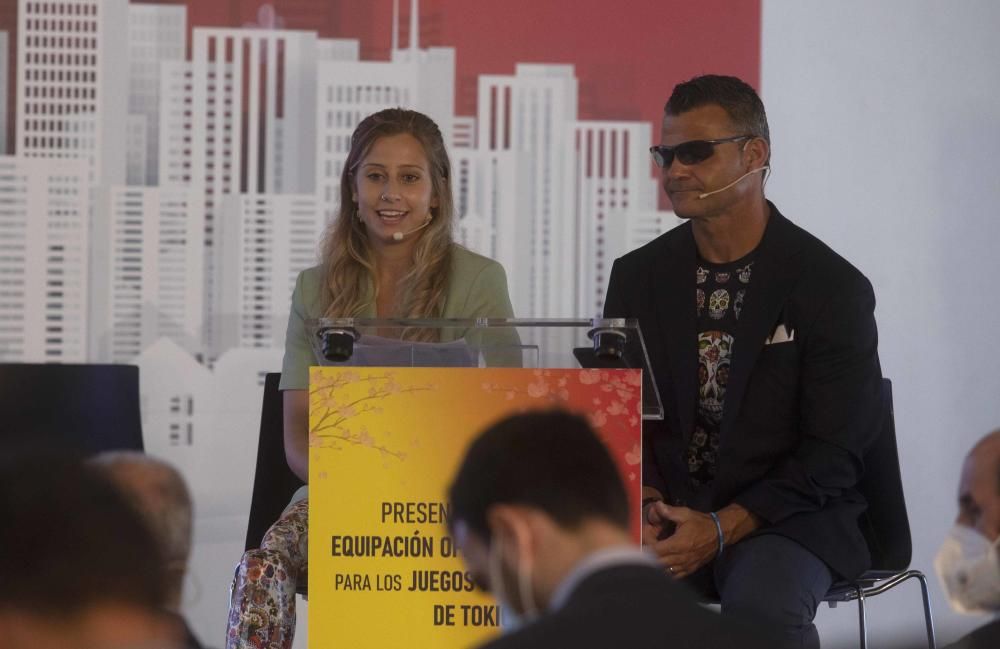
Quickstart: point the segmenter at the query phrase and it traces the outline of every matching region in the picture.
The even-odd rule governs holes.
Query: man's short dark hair
[[[461,520],[485,539],[490,534],[486,516],[488,508],[498,504],[526,505],[542,510],[565,529],[575,529],[587,519],[600,518],[625,529],[629,522],[628,499],[619,473],[606,447],[582,417],[561,411],[534,411],[512,416],[492,424],[472,442],[449,490],[452,521]]]
[[[760,137],[770,144],[769,128],[763,103],[755,90],[747,83],[736,77],[719,75],[703,75],[678,84],[674,88],[672,93],[664,108],[666,115],[678,115],[706,105],[718,105],[724,109],[740,135],[748,134]]]
[[[14,609],[57,619],[64,619],[93,605],[107,603],[128,604],[158,611],[164,604],[166,593],[162,563],[157,543],[141,519],[118,489],[96,471],[75,458],[18,454],[0,460],[0,584],[0,609]]]

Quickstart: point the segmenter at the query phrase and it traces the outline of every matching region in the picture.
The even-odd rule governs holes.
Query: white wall
[[[949,641],[987,620],[952,614],[933,571],[933,558],[956,513],[955,494],[963,455],[980,436],[1000,425],[1000,378],[997,340],[1000,299],[996,247],[1000,240],[1000,43],[1000,3],[990,1],[763,0],[762,91],[771,127],[774,169],[767,192],[786,216],[818,235],[867,274],[875,286],[883,373],[894,380],[897,433],[914,545],[913,566],[929,573],[940,641]],[[921,639],[922,629],[918,589],[915,584],[903,586],[869,602],[872,644],[905,638]],[[856,640],[855,608],[824,609],[816,620],[827,646]]]

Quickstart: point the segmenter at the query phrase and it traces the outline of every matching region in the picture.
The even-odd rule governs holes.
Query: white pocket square
[[[771,335],[765,340],[765,345],[793,342],[795,333],[794,329],[789,329],[785,324],[779,324]]]

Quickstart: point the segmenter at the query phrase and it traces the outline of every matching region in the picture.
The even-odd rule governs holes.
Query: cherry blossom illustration
[[[641,371],[620,372],[597,369],[565,370],[549,370],[537,369],[532,372],[530,381],[525,384],[514,382],[482,382],[481,389],[485,392],[495,394],[508,401],[517,401],[522,410],[543,407],[563,407],[579,412],[602,437],[610,449],[623,460],[623,466],[634,467],[641,463],[641,450],[638,443],[622,450],[612,443],[613,432],[638,428],[641,415],[640,393],[642,381]],[[626,475],[631,482],[636,479],[636,473],[630,470]]]
[[[403,394],[434,390],[436,386],[432,384],[405,386],[396,381],[395,373],[363,374],[353,371],[335,373],[313,370],[310,385],[310,400],[311,426],[309,436],[310,447],[342,449],[352,446],[369,448],[381,454],[384,459],[393,458],[403,461],[407,455],[404,451],[391,447],[388,443],[393,431],[372,432],[364,425],[355,426],[351,421],[362,415],[371,413],[378,414],[384,411],[382,404],[388,399]],[[344,391],[347,386],[367,383],[367,389],[360,397],[357,390]]]

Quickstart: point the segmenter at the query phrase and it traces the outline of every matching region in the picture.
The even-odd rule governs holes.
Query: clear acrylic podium
[[[643,370],[642,408],[644,419],[663,419],[662,402],[652,374],[645,345],[637,320],[633,319],[513,319],[491,318],[465,319],[401,319],[336,318],[307,320],[307,329],[318,366],[410,367],[514,367],[559,369],[588,368],[627,368]]]

